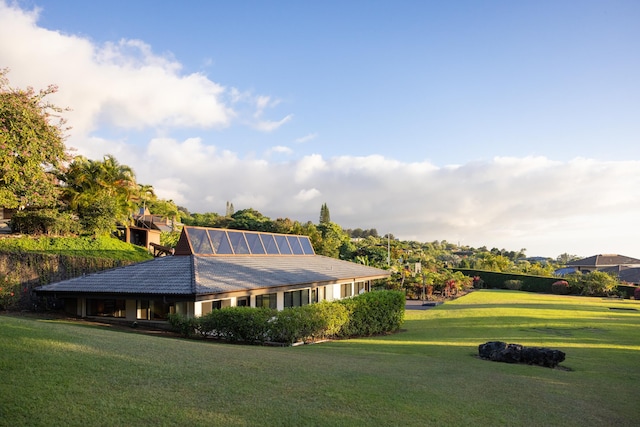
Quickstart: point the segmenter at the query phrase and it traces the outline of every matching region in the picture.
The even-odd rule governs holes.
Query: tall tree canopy
[[[62,183],[63,199],[71,210],[77,213],[84,228],[90,234],[104,234],[115,230],[118,224],[125,224],[129,222],[132,214],[136,208],[136,201],[140,199],[143,192],[146,198],[153,188],[138,187],[133,170],[128,166],[119,164],[113,156],[107,154],[102,161],[92,160],[79,156],[75,158],[64,172],[59,174],[58,178]]]
[[[52,86],[38,92],[31,88],[24,90],[11,88],[7,77],[8,69],[0,69],[0,206],[9,208],[28,207],[54,207],[58,198],[53,171],[59,167],[66,158],[66,149],[64,143],[64,120],[59,117],[61,109],[45,101],[46,96],[56,92],[57,88]]]
[[[319,222],[321,224],[327,224],[331,222],[330,214],[329,209],[326,203],[322,203],[324,204],[321,206]]]

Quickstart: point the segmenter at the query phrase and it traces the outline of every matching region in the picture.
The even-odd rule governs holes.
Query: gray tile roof
[[[191,257],[161,257],[148,261],[91,274],[60,282],[54,283],[36,288],[36,292],[57,292],[139,294],[184,295],[194,295],[193,271]]]
[[[567,267],[575,266],[578,267],[602,267],[620,265],[640,265],[640,260],[635,258],[625,256],[616,254],[599,254],[586,258],[569,262],[567,263]]]
[[[285,286],[330,283],[345,280],[367,280],[386,277],[390,275],[388,271],[327,257],[317,255],[311,256],[202,256],[192,255],[156,258],[150,261],[110,270],[40,287],[36,291],[42,293],[66,293],[152,294],[161,295],[201,295]]]

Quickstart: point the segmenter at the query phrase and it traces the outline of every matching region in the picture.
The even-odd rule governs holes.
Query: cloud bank
[[[277,119],[265,118],[266,112],[279,103],[273,98],[228,87],[200,73],[184,74],[180,63],[173,57],[155,54],[150,46],[139,40],[124,40],[98,45],[85,38],[39,27],[37,11],[26,11],[0,1],[0,67],[10,67],[9,78],[14,86],[39,88],[55,82],[60,88],[54,103],[73,108],[67,117],[73,129],[68,143],[80,153],[96,159],[109,152],[135,169],[139,182],[153,185],[160,196],[171,199],[195,212],[224,212],[226,201],[231,201],[237,209],[254,208],[273,218],[284,217],[317,223],[321,204],[327,202],[333,220],[346,228],[376,228],[380,234],[391,233],[400,238],[424,241],[443,240],[469,245],[515,249],[526,248],[529,255],[554,256],[566,252],[585,256],[608,252],[640,257],[637,246],[640,236],[636,221],[640,214],[640,161],[610,162],[581,158],[561,163],[547,157],[499,157],[452,166],[437,166],[427,161],[403,162],[373,154],[335,157],[319,154],[296,156],[295,149],[277,144],[261,156],[210,143],[203,132],[244,126],[258,138],[264,133],[273,133],[293,119],[293,113]],[[317,133],[310,133],[294,141],[302,144],[317,137]]]

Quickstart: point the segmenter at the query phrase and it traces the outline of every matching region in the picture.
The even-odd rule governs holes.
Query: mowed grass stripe
[[[339,341],[301,347],[283,348],[233,345],[154,336],[79,323],[0,316],[0,426],[90,425],[95,426],[133,425],[318,426],[423,425],[536,425],[579,426],[638,425],[635,399],[639,390],[640,312],[610,308],[640,308],[638,302],[592,298],[564,297],[507,291],[478,291],[428,311],[407,311],[403,332],[386,336]],[[561,349],[567,353],[564,370],[489,362],[477,358],[477,346],[492,339]]]

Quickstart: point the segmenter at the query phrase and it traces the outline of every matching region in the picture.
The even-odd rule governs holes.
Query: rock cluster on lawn
[[[509,344],[499,341],[492,341],[479,345],[478,349],[480,358],[488,360],[510,363],[520,363],[554,368],[560,363],[565,360],[565,353],[559,350],[539,347],[526,347],[519,344]]]

